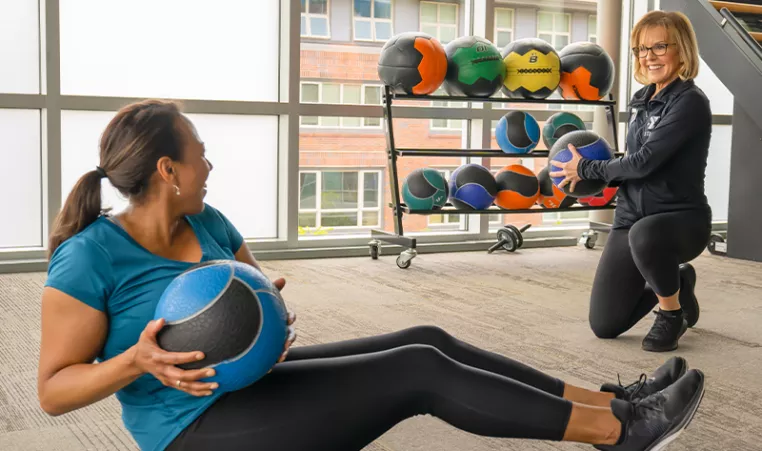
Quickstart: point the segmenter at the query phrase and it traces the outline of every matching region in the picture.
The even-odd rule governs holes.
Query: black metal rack
[[[395,145],[392,108],[394,100],[479,102],[534,104],[553,104],[601,106],[605,108],[607,121],[614,140],[613,147],[617,156],[623,155],[618,149],[616,103],[610,94],[607,100],[593,101],[557,99],[519,99],[495,97],[436,96],[432,95],[420,96],[396,93],[388,86],[384,86],[383,108],[384,114],[384,129],[386,141],[390,186],[392,201],[389,206],[394,211],[394,234],[381,230],[371,230],[370,254],[373,259],[378,259],[380,242],[386,242],[408,248],[397,257],[397,265],[404,269],[409,267],[412,260],[417,254],[416,247],[416,238],[404,236],[402,221],[403,214],[429,215],[436,214],[508,214],[581,211],[590,210],[605,210],[615,208],[613,202],[607,205],[594,207],[581,205],[549,210],[538,206],[528,209],[505,209],[495,206],[482,210],[460,210],[447,203],[443,208],[435,210],[412,210],[402,203],[397,168],[397,159],[401,157],[443,156],[448,157],[542,158],[547,158],[549,151],[535,151],[525,154],[514,154],[506,153],[499,149],[425,149],[399,148]],[[595,244],[594,230],[591,226],[591,232],[584,232],[581,240],[587,248],[592,248],[590,241]],[[608,225],[596,223],[594,227],[604,231]]]

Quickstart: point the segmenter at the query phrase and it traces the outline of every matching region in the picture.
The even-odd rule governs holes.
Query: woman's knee
[[[450,334],[440,327],[431,325],[424,325],[420,326],[416,326],[409,329],[406,332],[409,338],[408,342],[420,344],[430,345],[440,349],[452,342],[453,338]]]
[[[596,337],[603,339],[612,339],[618,337],[624,330],[618,322],[611,318],[595,314],[591,311],[589,318],[589,324]]]
[[[659,232],[652,227],[650,223],[641,220],[632,227],[628,236],[630,248],[634,259],[637,262],[647,261],[657,256],[665,250],[665,243],[661,243]]]

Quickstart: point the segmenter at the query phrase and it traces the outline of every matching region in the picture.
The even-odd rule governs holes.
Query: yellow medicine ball
[[[560,59],[558,54],[551,45],[542,39],[534,38],[526,38],[513,41],[503,49],[501,53],[507,72],[502,89],[505,95],[510,98],[544,99],[551,95],[557,88],[560,82]]]

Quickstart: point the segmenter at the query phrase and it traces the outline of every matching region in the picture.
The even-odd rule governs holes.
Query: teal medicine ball
[[[542,132],[543,140],[547,149],[551,149],[557,140],[567,133],[579,130],[586,130],[585,123],[575,114],[567,112],[558,112],[550,117],[544,124]]]
[[[426,168],[421,168],[413,171],[405,180],[403,184],[402,195],[404,203],[412,210],[436,210],[444,206],[448,198],[449,190],[447,183],[441,172],[434,169]]]

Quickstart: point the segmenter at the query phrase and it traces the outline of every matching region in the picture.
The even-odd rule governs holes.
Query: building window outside
[[[538,29],[538,38],[542,39],[553,45],[558,52],[564,47],[570,43],[571,15],[567,13],[558,13],[554,12],[540,11],[537,16],[538,22],[537,31]]]
[[[446,130],[459,131],[463,130],[464,120],[460,119],[430,119],[430,128],[433,130],[439,130],[444,131]],[[430,102],[432,107],[455,108],[465,108],[466,102],[446,101],[434,100]],[[432,95],[439,96],[448,96],[447,92],[440,86]]]
[[[299,225],[300,233],[328,228],[334,230],[349,229],[361,227],[379,227],[381,220],[381,190],[382,172],[378,170],[305,170],[300,172]]]
[[[588,18],[588,40],[593,43],[597,43],[597,15],[589,15]]]
[[[392,0],[353,0],[354,6],[354,39],[360,41],[385,41],[392,37],[393,33],[392,20]]]
[[[494,34],[496,46],[500,49],[502,49],[514,40],[514,10],[509,8],[495,8],[495,17],[494,15],[495,27]]]
[[[458,33],[458,4],[424,1],[420,3],[420,30],[436,38],[444,45],[455,39]]]
[[[329,17],[329,0],[301,0],[301,37],[330,38]]]
[[[381,86],[368,84],[359,85],[327,82],[301,82],[301,92],[300,97],[302,103],[356,104],[375,105],[381,105]],[[354,117],[302,116],[299,123],[303,126],[334,128],[379,128],[381,124],[381,118]]]

